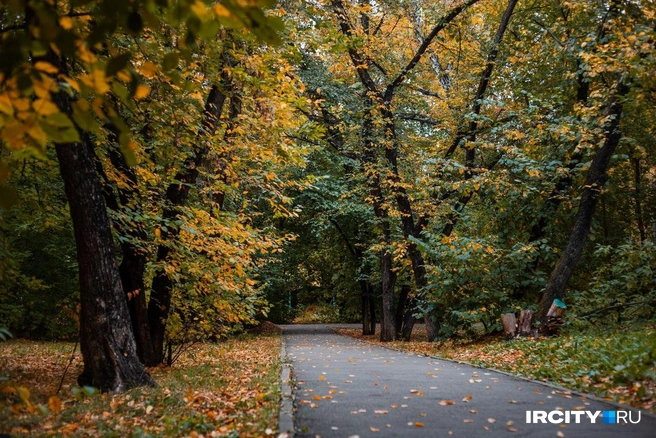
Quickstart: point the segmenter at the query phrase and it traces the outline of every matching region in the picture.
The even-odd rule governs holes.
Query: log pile
[[[521,310],[518,319],[516,313],[507,313],[501,315],[501,320],[505,336],[508,340],[518,337],[538,337],[538,330],[532,327],[532,321],[534,312],[530,310]],[[566,305],[560,300],[556,299],[552,304],[547,315],[547,321],[543,331],[547,335],[555,335],[564,323],[564,316]]]

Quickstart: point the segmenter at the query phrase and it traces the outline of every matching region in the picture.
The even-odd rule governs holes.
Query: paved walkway
[[[656,437],[656,417],[642,414],[639,424],[602,424],[602,413],[592,425],[586,414],[570,413],[570,424],[527,424],[526,411],[550,411],[558,409],[565,411],[609,411],[624,410],[613,405],[580,397],[539,384],[525,381],[487,370],[387,349],[336,334],[329,325],[296,325],[282,327],[296,383],[294,420],[297,437],[459,437],[559,437]],[[638,419],[638,411],[626,409],[631,413],[633,422]],[[582,415],[580,424],[575,424],[575,417]]]

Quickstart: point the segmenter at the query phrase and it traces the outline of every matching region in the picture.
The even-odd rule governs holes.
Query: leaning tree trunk
[[[210,149],[209,136],[213,135],[218,125],[226,98],[225,94],[217,86],[213,86],[208,96],[203,115],[202,128],[199,133],[197,140],[200,144],[195,147],[195,154],[185,160],[182,168],[176,175],[174,179],[176,182],[170,184],[167,190],[165,199],[166,203],[163,213],[163,219],[172,221],[179,215],[179,208],[186,203],[191,187],[195,182],[199,174],[199,169]],[[164,343],[167,319],[170,311],[173,286],[173,280],[162,266],[156,272],[152,283],[150,299],[148,305],[148,322],[154,353],[154,363],[161,363],[164,358]],[[156,261],[162,265],[168,262],[171,249],[168,245],[163,244],[158,247]],[[177,228],[172,227],[161,231],[161,239],[166,242],[176,238],[179,232]]]
[[[575,221],[571,231],[568,243],[560,259],[556,265],[549,279],[537,311],[536,318],[542,325],[546,324],[548,310],[555,299],[563,299],[566,292],[566,287],[579,260],[588,236],[597,201],[601,190],[608,178],[606,173],[611,158],[621,139],[621,134],[619,128],[623,107],[622,100],[629,90],[628,86],[620,82],[618,89],[612,101],[608,107],[607,114],[608,121],[605,127],[605,139],[603,145],[596,153],[588,170]]]

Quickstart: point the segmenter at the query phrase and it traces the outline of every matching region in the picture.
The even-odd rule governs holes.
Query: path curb
[[[563,391],[567,391],[574,395],[596,401],[606,403],[622,410],[628,410],[641,413],[656,419],[656,415],[648,411],[605,399],[591,394],[587,394],[579,391],[564,387],[548,382],[533,379],[492,368],[487,367],[455,359],[449,359],[441,357],[404,350],[394,347],[372,343],[364,340],[339,333],[336,329],[331,327],[331,328],[337,335],[348,337],[357,341],[371,345],[375,345],[386,349],[402,353],[407,353],[439,360],[470,366],[474,368],[490,371],[496,373],[519,380],[541,385],[556,390]]]
[[[284,335],[281,332],[281,346],[280,359],[282,364],[280,382],[281,391],[280,408],[278,422],[278,438],[292,438],[294,435],[293,412],[293,406],[291,374],[292,367],[287,355]]]

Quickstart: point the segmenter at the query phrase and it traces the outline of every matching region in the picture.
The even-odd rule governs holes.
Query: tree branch
[[[455,7],[444,16],[442,18],[426,37],[413,57],[394,80],[387,86],[384,97],[386,101],[391,101],[396,88],[404,82],[409,72],[417,65],[428,48],[440,31],[442,30],[464,10],[481,0],[466,0],[465,2]]]

